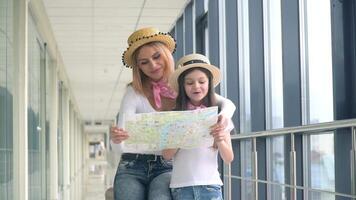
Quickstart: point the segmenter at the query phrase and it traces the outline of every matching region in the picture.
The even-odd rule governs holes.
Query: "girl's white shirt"
[[[136,92],[130,84],[126,90],[125,94],[121,102],[118,122],[117,127],[124,128],[124,115],[143,113],[157,112],[152,106],[146,97]],[[234,104],[231,100],[225,98],[219,95],[216,95],[217,103],[221,108],[221,112],[218,114],[222,114],[230,119],[234,113],[236,108]],[[117,144],[113,143],[111,139],[110,142],[113,150],[121,153],[125,153],[124,148],[121,146],[124,145],[124,142]],[[151,154],[162,155],[161,151],[155,151],[151,152],[145,151],[146,152],[138,151],[133,153],[147,154]],[[227,126],[230,127],[231,124]]]
[[[212,147],[202,147],[204,148],[184,149],[179,149],[173,158],[173,168],[170,186],[170,188],[175,188],[191,186],[202,185],[223,185],[218,170],[218,161],[217,163],[218,150]]]

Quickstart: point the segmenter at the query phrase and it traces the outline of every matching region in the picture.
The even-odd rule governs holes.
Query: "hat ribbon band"
[[[207,62],[202,61],[204,60],[200,60],[194,59],[196,60],[190,60],[184,63],[183,62],[183,66],[190,65],[188,64],[202,63],[207,64]]]

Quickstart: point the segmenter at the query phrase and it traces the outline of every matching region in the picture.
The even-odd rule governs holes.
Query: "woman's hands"
[[[118,144],[125,140],[129,138],[129,136],[127,132],[121,128],[117,128],[116,126],[112,126],[110,130],[111,139],[114,143]]]

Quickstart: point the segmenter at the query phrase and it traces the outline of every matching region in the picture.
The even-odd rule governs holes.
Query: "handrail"
[[[341,192],[336,192],[328,190],[311,188],[302,186],[295,186],[287,184],[280,183],[271,181],[267,181],[258,179],[248,178],[245,177],[232,175],[231,177],[243,181],[253,182],[266,184],[278,186],[285,187],[292,189],[303,190],[315,192],[325,193],[337,196],[351,198],[356,198],[356,195],[340,193]]]
[[[277,129],[263,131],[246,133],[237,134],[231,135],[231,139],[234,140],[248,139],[262,137],[280,136],[295,133],[300,133],[307,134],[314,133],[318,131],[324,131],[333,130],[341,128],[346,128],[356,126],[356,119],[349,119],[347,120],[340,120],[329,122],[320,123],[307,125],[292,127]]]
[[[298,189],[309,191],[315,191],[331,193],[338,196],[348,197],[355,198],[356,196],[356,128],[356,119],[349,119],[345,120],[340,120],[328,122],[312,124],[300,126],[277,129],[255,132],[235,134],[231,135],[231,140],[241,140],[252,139],[252,163],[253,177],[248,181],[254,182],[253,190],[255,195],[254,199],[258,199],[258,183],[265,183],[275,185],[281,185],[291,188],[290,197],[291,200],[295,200],[297,196],[296,195]],[[346,194],[338,193],[330,191],[314,189],[308,187],[298,186],[296,183],[296,161],[295,142],[295,138],[294,138],[296,134],[311,134],[323,132],[337,130],[343,128],[351,128],[352,145],[350,153],[351,159],[350,158],[351,164],[351,194]],[[290,135],[291,144],[290,155],[290,173],[289,171],[290,179],[290,184],[280,184],[272,182],[257,179],[258,155],[256,149],[256,138],[267,137],[283,136],[284,135]],[[242,180],[249,180],[245,178],[247,177],[232,176],[230,175],[226,185],[231,185],[231,178],[237,178]]]

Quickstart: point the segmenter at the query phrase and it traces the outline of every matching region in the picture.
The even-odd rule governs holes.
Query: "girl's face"
[[[165,65],[165,61],[163,58],[163,53],[162,51],[151,46],[146,45],[146,46],[141,47],[137,56],[137,64],[140,69],[141,69],[143,73],[154,81],[158,81],[159,80],[163,77],[164,73]]]
[[[196,69],[187,74],[184,79],[184,89],[192,104],[196,105],[200,105],[203,98],[208,94],[209,86],[209,81],[207,75],[203,72],[197,69]]]

